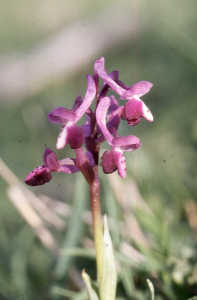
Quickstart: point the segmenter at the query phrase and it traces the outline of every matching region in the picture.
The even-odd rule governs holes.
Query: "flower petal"
[[[58,172],[60,167],[55,152],[54,152],[48,148],[46,148],[43,156],[43,161],[45,166],[49,168],[48,169],[52,172]]]
[[[128,135],[130,136],[118,137],[113,138],[112,143],[112,148],[115,149],[120,149],[122,151],[130,151],[138,149],[141,145],[140,141],[136,136]]]
[[[31,186],[35,186],[42,185],[48,182],[52,179],[52,176],[50,171],[47,167],[43,166],[39,166],[26,176],[25,183]]]
[[[114,128],[116,133],[120,124],[120,117],[117,113],[111,120],[107,122],[107,127],[111,134],[113,134],[114,130],[112,132],[111,130],[113,126],[113,130]]]
[[[66,173],[70,174],[75,173],[80,171],[79,168],[73,165],[61,165],[60,168],[60,172]]]
[[[103,97],[99,103],[96,110],[96,118],[99,126],[103,134],[110,145],[111,145],[111,140],[112,142],[113,137],[108,130],[106,124],[106,117],[107,111],[110,105],[111,101],[109,97]]]
[[[151,88],[153,85],[152,83],[145,81],[140,81],[136,83],[130,87],[125,91],[125,99],[131,98],[136,97],[134,96],[140,97],[149,92]]]
[[[110,88],[110,86],[108,84],[104,83],[102,88],[99,94],[99,97],[100,99],[106,95]],[[118,81],[118,79],[119,71],[114,71],[108,74],[108,76],[112,79]]]
[[[150,111],[147,106],[146,106],[142,100],[138,100],[134,99],[132,100],[127,101],[127,102],[124,106],[124,115],[129,125],[133,126],[138,124],[142,116],[143,117],[148,121],[151,122],[153,121],[153,117]]]
[[[73,150],[74,149],[80,148],[84,141],[84,135],[83,130],[79,127],[75,125],[67,123],[67,125],[64,125],[61,130],[56,145],[57,149],[63,149],[66,144],[70,144],[70,146]]]
[[[85,114],[85,124],[82,124],[81,127],[84,133],[84,137],[90,137],[91,135],[91,120],[88,114]]]
[[[105,69],[105,61],[104,57],[101,57],[101,58],[95,61],[94,66],[94,70],[102,80],[108,84],[115,92],[121,96],[123,96],[125,92],[125,90],[116,83],[107,73]]]
[[[110,103],[109,110],[109,114],[113,113],[115,111],[119,108],[119,104],[115,97],[112,95],[109,97],[111,101]]]
[[[69,121],[73,122],[75,118],[75,113],[71,110],[67,109],[63,107],[57,107],[48,114],[48,118],[50,122],[57,124],[61,124],[67,121]]]
[[[81,104],[77,110],[76,113],[75,124],[81,118],[93,101],[95,97],[96,93],[96,88],[94,80],[92,76],[88,74],[86,75],[87,83],[87,90],[84,98]]]
[[[104,152],[102,158],[101,156],[101,161],[100,165],[101,165],[105,174],[109,174],[115,172],[118,168],[118,172],[121,177],[124,178],[126,177],[126,165],[124,156],[122,152],[120,151],[112,150],[108,150]]]
[[[83,100],[81,96],[82,95],[78,95],[75,100],[75,101],[71,110],[74,112],[78,109],[81,104]]]
[[[102,166],[103,170],[103,171],[105,174],[109,174],[115,172],[117,169],[117,164],[116,166],[115,161],[113,153],[115,153],[117,152],[112,150],[108,150],[104,152],[101,158],[101,161],[100,166]]]

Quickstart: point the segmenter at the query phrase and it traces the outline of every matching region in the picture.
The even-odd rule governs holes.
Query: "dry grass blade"
[[[26,221],[32,228],[44,246],[51,252],[53,256],[57,257],[59,254],[59,250],[57,245],[52,235],[49,230],[45,227],[43,222],[42,220],[34,210],[29,203],[25,195],[19,187],[15,185],[12,186],[8,188],[8,195],[10,199],[14,205]]]
[[[40,199],[36,196],[25,186],[20,181],[8,167],[0,158],[0,174],[4,179],[10,186],[14,185],[20,187],[21,191],[21,193],[25,194],[28,200],[41,216],[57,229],[61,230],[65,229],[66,225],[64,221],[60,218]]]
[[[185,209],[187,216],[189,224],[193,231],[196,241],[197,241],[197,206],[195,202],[191,199],[188,199],[185,205]]]
[[[72,211],[72,209],[70,205],[61,201],[57,199],[54,199],[48,196],[44,195],[39,195],[39,197],[45,205],[53,211],[58,215],[65,217],[69,217]]]

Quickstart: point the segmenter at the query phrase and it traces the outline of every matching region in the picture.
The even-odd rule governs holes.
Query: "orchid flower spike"
[[[50,122],[58,124],[64,124],[60,132],[56,145],[57,149],[65,148],[63,147],[67,144],[70,144],[71,149],[76,149],[82,146],[84,139],[84,134],[83,130],[79,127],[75,125],[80,119],[86,111],[93,101],[96,93],[96,89],[94,81],[91,75],[88,74],[86,77],[87,79],[87,90],[84,99],[82,100],[80,95],[76,98],[74,106],[71,110],[61,107],[56,108],[52,112],[48,114],[48,118]]]
[[[117,135],[117,131],[115,129],[115,134],[114,132],[115,137],[111,134],[107,127],[106,123],[106,119],[107,111],[110,106],[112,100],[108,97],[104,97],[104,99],[103,97],[98,105],[96,112],[96,118],[99,126],[105,138],[112,149],[111,151],[105,151],[101,159],[102,159],[101,165],[103,168],[104,173],[111,173],[118,169],[119,176],[120,175],[123,179],[126,175],[126,168],[125,159],[123,153],[123,151],[131,151],[136,149],[140,147],[140,141],[137,137],[130,135],[131,136],[120,137]]]
[[[68,143],[72,149],[75,149],[76,159],[68,158],[58,160],[56,154],[48,148],[45,149],[43,160],[44,164],[38,167],[27,175],[25,182],[31,186],[44,184],[50,181],[52,177],[51,172],[55,172],[74,173],[80,171],[82,172],[87,182],[91,185],[93,182],[99,159],[99,151],[101,143],[106,140],[112,149],[105,151],[101,159],[101,163],[104,173],[113,173],[116,169],[122,178],[126,177],[126,166],[123,152],[135,150],[141,146],[140,141],[137,137],[132,135],[121,137],[117,133],[120,123],[121,118],[127,121],[129,125],[134,126],[138,124],[143,116],[149,122],[153,121],[153,117],[149,109],[140,98],[142,96],[149,92],[153,84],[146,81],[140,81],[129,87],[118,79],[119,71],[114,71],[108,74],[105,69],[105,59],[102,57],[94,62],[94,77],[88,74],[86,77],[87,81],[87,91],[83,100],[80,94],[76,99],[73,106],[70,110],[63,107],[57,107],[47,115],[50,122],[63,125],[57,140],[56,149],[62,149]],[[119,100],[128,100],[125,104],[121,106],[114,96],[107,97],[106,95],[110,88],[120,96]],[[85,113],[85,123],[80,127],[76,125]],[[94,113],[90,107],[96,95],[96,108]],[[99,77],[104,81],[103,86],[99,93]],[[83,143],[86,150],[86,154],[82,148]]]

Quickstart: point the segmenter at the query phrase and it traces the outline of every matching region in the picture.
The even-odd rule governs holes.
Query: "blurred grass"
[[[191,197],[196,205],[197,185],[197,158],[196,154],[197,142],[196,97],[197,60],[196,47],[197,39],[196,32],[197,26],[196,15],[197,5],[196,1],[146,1],[137,1],[137,51],[135,36],[131,33],[126,41],[118,43],[116,47],[109,48],[107,44],[99,56],[105,56],[107,71],[120,70],[120,80],[130,85],[139,80],[146,80],[154,83],[152,90],[143,99],[154,115],[154,123],[148,123],[142,120],[136,128],[131,128],[125,123],[121,124],[120,135],[135,134],[140,138],[142,145],[136,152],[126,154],[127,178],[134,179],[152,214],[139,207],[135,208],[129,218],[135,217],[147,241],[146,246],[135,240],[138,235],[135,228],[130,228],[124,216],[125,212],[118,201],[112,186],[106,183],[106,177],[100,172],[102,183],[102,208],[112,220],[112,235],[118,258],[123,256],[121,245],[123,241],[139,250],[147,259],[146,263],[138,264],[135,260],[132,267],[123,258],[119,263],[119,279],[117,297],[124,299],[150,299],[150,294],[146,282],[147,277],[153,282],[155,289],[155,299],[184,300],[197,295],[197,263],[195,230],[187,220],[191,217],[186,212],[186,200]],[[71,107],[72,102],[79,93],[84,95],[86,87],[85,74],[92,74],[93,60],[68,77],[60,76],[45,85],[37,92],[20,101],[7,98],[1,99],[0,138],[0,156],[22,182],[28,172],[42,163],[42,157],[45,146],[55,150],[56,139],[60,129],[58,125],[50,124],[47,119],[47,113],[57,106]],[[0,40],[1,44],[0,55],[1,65],[17,56],[26,55],[47,41],[53,35],[79,21],[84,26],[93,24],[95,18],[106,16],[110,19],[111,13],[115,11],[114,27],[119,26],[120,13],[130,14],[132,22],[136,13],[134,1],[124,0],[117,2],[110,0],[104,2],[86,1],[17,1],[10,0],[1,2],[0,19]],[[1,242],[0,247],[0,298],[5,300],[20,299],[66,299],[66,292],[57,296],[57,291],[51,294],[51,289],[57,282],[55,271],[58,261],[50,255],[12,205],[7,194],[8,184],[0,178],[1,202],[0,218],[1,222],[0,231]],[[37,195],[41,193],[68,203],[74,209],[74,192],[76,188],[76,175],[54,174],[51,183],[31,190]],[[82,288],[79,278],[70,273],[73,268],[77,271],[78,276],[84,266],[91,275],[95,277],[95,262],[86,258],[81,259],[70,255],[66,257],[69,266],[59,283],[59,291],[70,290],[77,292]],[[84,230],[74,230],[80,223],[71,222],[71,217],[62,217],[69,226],[65,233],[58,232],[46,222],[46,226],[52,233],[60,247],[71,231],[79,235],[72,246],[80,245],[81,249],[91,244],[92,235],[89,223],[84,224]],[[67,148],[58,152],[58,158],[74,156],[73,152]],[[72,299],[86,299],[86,295],[83,291],[67,297]],[[120,180],[123,187],[126,181]]]

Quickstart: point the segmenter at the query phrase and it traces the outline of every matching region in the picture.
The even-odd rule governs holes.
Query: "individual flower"
[[[98,75],[105,83],[103,89],[107,90],[107,86],[116,92],[120,97],[120,99],[127,100],[129,101],[124,105],[124,109],[122,111],[121,117],[127,120],[129,125],[133,126],[139,123],[142,117],[149,121],[149,122],[153,121],[153,116],[148,108],[140,98],[140,97],[149,92],[150,88],[154,85],[152,83],[145,81],[141,81],[129,87],[117,79],[118,75],[116,72],[114,76],[112,76],[113,72],[108,75],[105,69],[105,62],[103,57],[102,57],[96,61],[94,65],[94,73]]]
[[[91,75],[88,74],[86,77],[87,79],[87,90],[84,98],[82,101],[81,95],[77,97],[73,106],[71,110],[69,110],[63,107],[59,107],[55,109],[50,113],[48,114],[48,118],[50,122],[58,124],[64,124],[60,132],[56,145],[57,149],[64,148],[65,144],[70,144],[71,149],[77,149],[83,144],[84,140],[84,134],[83,130],[79,127],[75,125],[80,119],[89,107],[94,99],[96,93],[96,89],[94,81]]]
[[[43,157],[43,161],[44,165],[40,166],[39,166],[26,176],[25,183],[31,186],[43,185],[44,184],[50,181],[52,178],[51,172],[55,172],[74,173],[79,171],[79,169],[75,166],[75,162],[74,159],[69,159],[71,158],[60,160],[58,160],[56,155],[53,151],[48,148],[46,148]]]
[[[140,140],[136,137],[131,135],[129,136],[119,137],[116,129],[113,125],[110,130],[107,128],[106,121],[106,117],[108,109],[111,104],[111,99],[108,97],[103,97],[99,103],[96,112],[96,118],[103,135],[112,149],[112,150],[105,151],[101,159],[102,161],[100,165],[104,168],[103,169],[104,173],[111,173],[118,169],[119,174],[123,179],[126,175],[126,168],[125,159],[122,151],[131,151],[136,149],[140,147]]]

